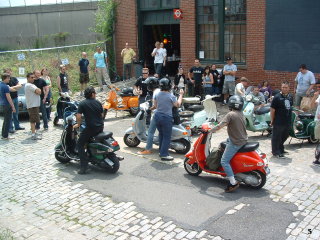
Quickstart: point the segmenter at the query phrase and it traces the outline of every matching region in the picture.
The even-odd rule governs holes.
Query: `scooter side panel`
[[[128,104],[127,104],[129,108],[132,107],[139,107],[139,103],[138,96],[131,96],[133,97],[129,97],[128,102]]]
[[[259,170],[263,172],[264,172],[264,162],[260,157],[258,153],[254,151],[250,152],[242,153],[236,153],[230,163],[232,168],[234,172],[234,174],[243,172],[247,172],[255,170]]]

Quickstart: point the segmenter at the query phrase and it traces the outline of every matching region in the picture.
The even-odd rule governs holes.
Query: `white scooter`
[[[206,95],[205,99],[202,101],[200,101],[200,97],[191,97],[183,98],[183,104],[187,110],[186,110],[179,112],[182,122],[186,121],[189,122],[190,127],[193,134],[198,133],[201,129],[203,123],[208,122],[216,122],[219,114],[217,110],[215,102],[216,101],[212,100],[220,95]],[[199,105],[200,102],[203,105]]]
[[[138,146],[142,142],[147,142],[147,134],[148,130],[147,128],[146,121],[147,111],[150,107],[148,102],[140,104],[140,111],[133,120],[132,127],[128,128],[126,131],[123,139],[125,144],[129,147],[134,147]],[[185,154],[190,151],[191,145],[190,139],[191,131],[186,129],[182,124],[177,125],[173,125],[170,145],[170,149],[172,149],[181,154]],[[153,141],[154,144],[159,145],[159,139],[156,134]]]

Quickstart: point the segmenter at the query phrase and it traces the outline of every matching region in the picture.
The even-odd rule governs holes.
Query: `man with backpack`
[[[100,46],[99,45],[96,49],[96,53],[94,55],[94,59],[95,71],[97,80],[100,87],[100,91],[103,91],[103,85],[107,85],[109,87],[111,84],[110,78],[108,73],[107,66],[108,59],[107,54],[106,52],[102,51]]]

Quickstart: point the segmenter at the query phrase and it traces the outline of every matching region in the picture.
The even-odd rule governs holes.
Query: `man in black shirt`
[[[9,131],[10,133],[14,133],[14,129],[17,130],[24,130],[25,128],[20,126],[19,118],[18,117],[19,111],[18,92],[18,91],[22,86],[16,77],[12,77],[12,71],[10,68],[6,68],[5,70],[4,68],[4,73],[6,73],[10,75],[10,80],[8,84],[10,88],[10,95],[15,107],[16,111],[12,113],[12,117],[9,127],[10,125]]]
[[[79,81],[81,85],[80,87],[80,91],[81,91],[80,95],[83,96],[83,92],[86,88],[89,81],[89,60],[87,58],[87,54],[86,52],[82,52],[82,59],[80,59],[78,64],[79,66],[80,76]]]
[[[77,128],[81,126],[82,118],[81,118],[83,113],[86,125],[84,130],[82,131],[78,140],[78,152],[80,159],[80,169],[77,174],[87,174],[88,162],[87,154],[84,147],[91,137],[95,136],[102,132],[104,127],[103,116],[103,108],[101,103],[96,100],[96,93],[94,88],[91,86],[86,88],[84,92],[85,100],[81,101],[78,107],[78,111],[76,117],[77,123],[73,128]]]
[[[203,88],[202,83],[203,81],[202,76],[203,78],[204,69],[200,66],[200,62],[199,59],[195,59],[195,65],[189,70],[188,77],[190,79],[192,79],[191,81],[194,86],[194,96],[196,96],[197,95],[202,97],[203,93]],[[191,77],[191,74],[193,74],[193,80]]]
[[[40,77],[41,76],[41,72],[38,70],[34,70],[34,72],[33,72],[35,76],[34,85],[36,85],[40,90],[41,88],[41,93],[40,97],[41,101],[40,102],[40,106],[39,111],[41,112],[43,121],[44,129],[44,130],[48,130],[48,122],[46,110],[46,101],[49,91],[49,89],[45,80]],[[36,123],[36,129],[40,129],[40,123]]]
[[[275,157],[280,158],[284,158],[284,154],[287,153],[284,149],[284,143],[287,139],[289,135],[289,131],[291,120],[292,107],[293,103],[293,99],[289,92],[289,82],[283,82],[281,86],[281,92],[275,95],[272,101],[270,110],[271,120],[271,125],[273,125],[272,137],[271,141],[272,147],[272,152]]]
[[[139,106],[142,103],[144,103],[148,94],[147,84],[144,83],[144,82],[149,76],[149,72],[148,68],[143,68],[142,76],[141,76],[137,79],[135,84],[134,85],[135,92],[139,95]],[[152,92],[151,93],[152,95]]]

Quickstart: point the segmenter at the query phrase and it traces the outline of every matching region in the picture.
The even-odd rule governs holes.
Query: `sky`
[[[92,1],[90,0],[0,0],[0,7],[12,7],[23,6],[28,5],[26,6],[34,5],[38,5],[43,4],[41,5],[49,4],[64,3],[81,2],[85,2]],[[93,1],[95,0],[92,0]]]

